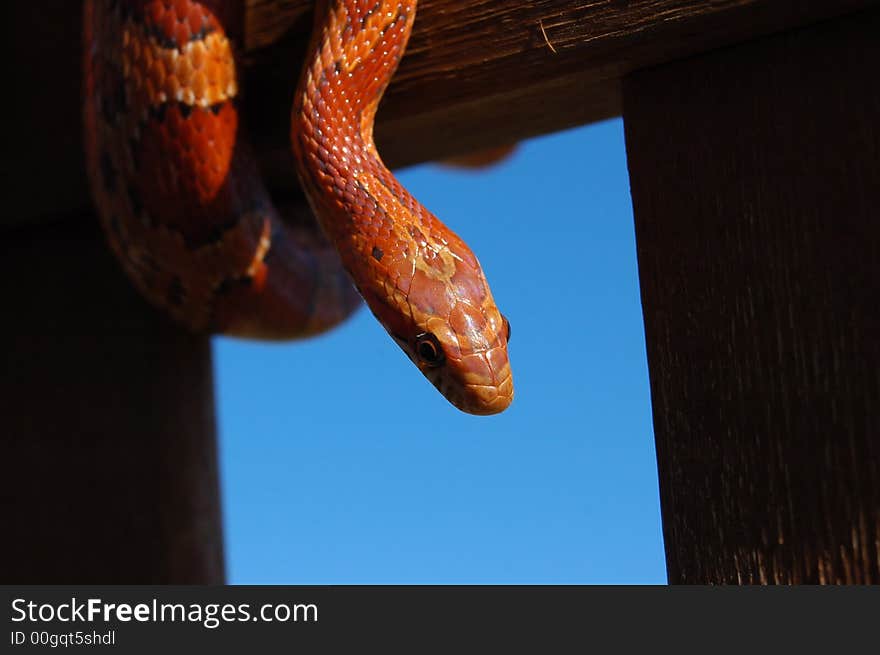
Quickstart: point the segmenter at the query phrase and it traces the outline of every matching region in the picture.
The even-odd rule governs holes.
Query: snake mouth
[[[511,369],[505,352],[503,351],[476,354],[449,363],[449,368],[437,369],[421,366],[420,370],[446,399],[457,408],[466,413],[476,415],[491,415],[500,413],[509,407],[513,400],[514,392]]]
[[[505,333],[494,340],[493,345],[486,349],[462,353],[457,347],[451,348],[432,334],[423,332],[410,339],[397,332],[388,329],[388,333],[431,384],[454,406],[461,411],[473,415],[491,415],[501,413],[511,405],[514,395],[512,373],[507,351],[508,329],[505,319]]]
[[[459,387],[448,388],[436,383],[434,384],[448,402],[464,413],[480,416],[487,416],[497,414],[506,410],[512,402],[514,393],[513,389],[512,378],[508,377],[501,385],[484,385],[472,384]]]
[[[464,401],[460,404],[449,398],[456,407],[470,414],[479,415],[492,415],[500,413],[507,409],[513,401],[514,394],[512,381],[513,377],[509,376],[501,385],[468,385]]]

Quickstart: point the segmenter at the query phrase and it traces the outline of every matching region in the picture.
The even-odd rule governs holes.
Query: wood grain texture
[[[393,167],[460,154],[614,116],[620,113],[619,81],[627,72],[853,10],[872,4],[847,0],[790,3],[771,0],[639,0],[535,0],[531,2],[486,0],[421,0],[410,46],[377,116],[376,139],[384,159]],[[251,118],[274,184],[291,184],[289,157],[283,145],[291,94],[289,61],[297,61],[311,26],[311,13],[303,9],[312,2],[249,0],[247,30],[248,53],[254,65],[249,69],[248,87],[262,98],[277,98],[254,107]]]
[[[880,159],[880,91],[876,69],[880,56],[880,11],[870,12],[635,74],[624,83],[624,117],[635,215],[669,579],[676,583],[880,583]]]
[[[379,112],[376,134],[384,158],[392,167],[428,161],[490,147],[616,115],[620,112],[620,78],[630,71],[878,4],[877,0],[803,0],[797,3],[774,0],[473,0],[421,0],[410,48]],[[35,0],[10,4],[12,55],[6,59],[18,101],[11,106],[17,117],[4,167],[11,207],[0,220],[0,224],[14,225],[88,206],[79,133],[79,1]],[[292,95],[312,21],[312,3],[299,0],[246,0],[244,108],[266,169],[276,187],[294,186],[288,143],[288,121]]]
[[[146,304],[123,277],[91,218],[58,225],[22,229],[3,236],[0,269],[4,301],[14,313],[15,321],[3,321],[4,362],[0,374],[3,433],[0,443],[0,492],[4,538],[0,542],[0,579],[4,584],[111,583],[199,584],[223,582],[224,572],[216,446],[210,340],[183,333]]]

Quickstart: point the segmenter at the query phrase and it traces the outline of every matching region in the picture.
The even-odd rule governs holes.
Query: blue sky
[[[227,568],[231,584],[452,583],[666,583],[647,370],[622,122],[613,120],[525,142],[510,160],[478,174],[428,165],[401,171],[399,177],[415,196],[466,240],[482,262],[499,306],[512,323],[511,355],[517,396],[508,412],[494,417],[468,417],[450,406],[418,372],[365,309],[339,329],[313,340],[271,345],[227,339],[215,340]]]

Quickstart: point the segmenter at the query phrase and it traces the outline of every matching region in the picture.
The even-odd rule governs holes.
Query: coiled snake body
[[[403,53],[415,16],[416,0],[319,0],[314,33],[292,107],[291,141],[302,186],[322,230],[309,215],[279,212],[270,199],[238,120],[238,78],[232,43],[241,36],[243,3],[239,0],[87,0],[85,12],[85,141],[91,189],[110,245],[135,285],[149,300],[192,329],[261,338],[295,338],[327,330],[348,316],[359,304],[353,282],[375,316],[426,377],[460,410],[477,414],[495,414],[510,405],[514,391],[507,351],[510,326],[497,309],[478,260],[462,241],[410,195],[383,164],[373,143],[372,128],[377,105]]]

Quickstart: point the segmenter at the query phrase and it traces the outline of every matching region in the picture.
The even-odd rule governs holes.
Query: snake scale
[[[242,0],[86,0],[84,16],[84,125],[87,165],[92,193],[110,246],[134,284],[149,301],[192,330],[266,339],[300,338],[329,329],[350,315],[363,299],[400,348],[451,403],[469,414],[493,414],[508,408],[514,393],[507,347],[511,326],[498,310],[478,260],[464,242],[418,202],[383,164],[372,139],[373,123],[378,103],[404,52],[415,17],[416,0],[318,0],[315,11],[315,27],[291,112],[291,141],[299,179],[315,217],[272,203],[239,120],[239,82],[234,46],[244,34]]]

